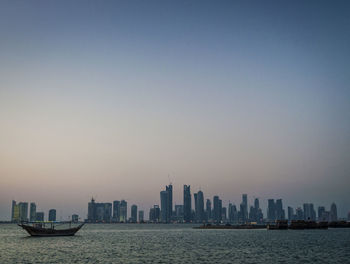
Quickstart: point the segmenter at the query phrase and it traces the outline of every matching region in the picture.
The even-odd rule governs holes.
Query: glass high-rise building
[[[122,200],[120,204],[120,222],[127,222],[127,202],[124,200]]]
[[[166,223],[170,222],[169,221],[168,214],[169,216],[168,211],[169,207],[168,206],[168,191],[161,191],[160,193],[161,211],[161,222]]]
[[[198,191],[198,193],[196,194],[194,194],[195,200],[195,212],[196,220],[197,222],[201,222],[205,221],[204,201],[204,196],[202,191]]]
[[[31,204],[30,202],[30,210],[29,217],[30,221],[36,221],[36,204],[32,202]]]
[[[54,209],[50,209],[49,212],[48,221],[56,221],[56,210]]]
[[[116,201],[118,200],[114,201],[113,202],[113,214],[112,221],[115,222],[119,222],[120,220],[120,201]]]
[[[191,222],[192,218],[192,211],[191,200],[191,196],[190,185],[184,185],[183,196],[184,214],[184,221],[187,222]]]
[[[168,203],[167,216],[168,222],[171,221],[173,210],[173,188],[172,184],[168,184],[170,185],[166,186],[166,191],[168,192],[168,196],[167,205]]]
[[[131,208],[131,221],[132,223],[136,223],[137,221],[137,205],[132,205]]]

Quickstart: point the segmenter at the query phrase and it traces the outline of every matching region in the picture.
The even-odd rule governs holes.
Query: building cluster
[[[331,203],[330,211],[326,211],[324,206],[320,206],[318,207],[317,218],[316,216],[316,212],[312,203],[304,203],[302,208],[300,207],[296,208],[295,213],[294,214],[294,210],[292,207],[288,207],[288,219],[289,221],[296,220],[308,220],[315,221],[317,220],[321,222],[329,222],[336,221],[338,220],[336,203]]]
[[[204,198],[204,194],[201,190],[193,194],[193,200],[190,185],[184,185],[183,190],[183,204],[179,205],[173,205],[173,187],[170,183],[165,189],[160,191],[160,204],[155,204],[149,211],[149,218],[148,222],[155,223],[168,223],[172,222],[185,223],[224,223],[241,224],[254,223],[258,224],[280,220],[285,220],[286,216],[283,204],[282,199],[268,199],[267,217],[265,219],[258,198],[254,198],[254,204],[249,206],[247,194],[243,194],[241,203],[237,206],[230,202],[226,208],[218,195],[214,196],[212,200]],[[131,218],[127,216],[128,209],[126,200],[116,201],[112,203],[97,203],[92,198],[88,205],[88,216],[87,221],[95,223],[99,222],[106,223],[112,222],[117,223],[123,223],[128,222],[133,223],[145,221],[144,216],[144,211],[137,211],[137,205],[131,205]],[[316,220],[316,213],[312,203],[305,203],[302,209],[297,207],[295,215],[293,208],[288,207],[288,220]],[[318,221],[337,221],[337,212],[336,205],[333,203],[329,212],[323,207],[319,207],[318,212]]]
[[[119,201],[117,200],[112,203],[96,203],[93,197],[88,204],[88,216],[86,221],[92,223],[125,223],[127,222],[136,223],[137,221],[142,222],[144,221],[144,212],[140,210],[139,212],[137,209],[137,205],[131,205],[131,216],[128,220],[127,209],[127,202],[124,200]]]
[[[11,220],[12,222],[16,222],[31,221],[31,222],[38,221],[45,221],[45,216],[44,212],[39,212],[35,209],[37,209],[35,202],[31,202],[28,208],[28,202],[21,202],[17,203],[17,202],[13,200],[12,203],[11,216]],[[50,209],[48,213],[48,221],[56,221],[56,209]],[[79,216],[73,213],[72,217],[72,221],[74,222],[78,222]]]
[[[172,222],[187,223],[205,223],[210,222],[215,223],[228,222],[237,224],[250,222],[263,223],[263,214],[259,204],[259,199],[255,198],[254,205],[248,207],[248,198],[247,194],[242,194],[242,202],[237,209],[236,204],[229,203],[227,208],[222,206],[222,201],[218,196],[214,196],[212,201],[209,199],[204,200],[204,193],[200,190],[194,194],[192,199],[191,189],[189,185],[184,185],[183,194],[183,205],[173,205],[173,187],[170,183],[165,189],[160,192],[160,207],[158,203],[149,209],[149,222],[154,223],[168,223]],[[128,219],[127,215],[128,209],[126,200],[116,201],[112,203],[98,203],[92,198],[88,205],[88,216],[86,221],[92,223],[128,223],[144,222],[144,210],[137,211],[137,205],[131,205],[131,215]],[[191,207],[194,202],[194,208]]]
[[[183,204],[177,205],[173,205],[173,187],[170,183],[160,193],[160,205],[156,204],[150,208],[148,222],[155,223],[169,223],[173,222],[182,223],[222,223],[241,224],[254,223],[258,224],[288,219],[290,221],[295,220],[326,221],[330,222],[338,220],[337,213],[337,208],[334,202],[330,207],[330,211],[326,211],[324,206],[318,207],[318,216],[317,218],[313,203],[306,203],[294,210],[291,206],[287,208],[287,218],[283,205],[282,199],[268,199],[267,214],[265,219],[258,198],[254,198],[254,204],[248,205],[248,194],[242,194],[242,202],[237,206],[231,202],[225,207],[220,197],[216,195],[212,199],[205,199],[203,192],[200,190],[192,196],[190,185],[184,185],[183,190]],[[132,205],[130,210],[131,214],[128,218],[128,206],[127,201],[123,200],[104,203],[98,203],[92,198],[88,205],[88,213],[86,222],[95,223],[130,223],[145,222],[144,211],[138,209],[137,205]],[[12,201],[12,211],[11,218],[13,222],[28,221],[44,221],[44,212],[36,212],[36,203],[30,203],[29,216],[28,215],[28,203]],[[48,221],[56,221],[56,209],[50,209],[48,215]],[[74,214],[71,221],[78,222],[78,215]],[[348,217],[350,221],[350,212]]]

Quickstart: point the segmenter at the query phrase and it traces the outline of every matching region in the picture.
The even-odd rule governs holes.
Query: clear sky
[[[0,4],[0,220],[9,220],[11,200],[36,202],[39,210],[57,209],[64,218],[73,213],[86,217],[88,201],[92,195],[102,202],[124,199],[146,210],[154,204],[159,204],[159,191],[171,180],[174,186],[174,202],[182,203],[182,184],[190,184],[192,193],[202,189],[206,199],[219,194],[226,204],[229,200],[239,205],[242,193],[248,193],[250,199],[260,197],[264,209],[268,198],[283,198],[284,205],[301,206],[305,201],[328,208],[335,201],[342,217],[350,210],[350,1],[24,1],[2,0]]]

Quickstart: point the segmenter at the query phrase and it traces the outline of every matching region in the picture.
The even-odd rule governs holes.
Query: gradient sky
[[[282,198],[285,206],[300,206],[305,202],[313,202],[316,206],[325,205],[328,210],[332,202],[336,202],[340,215],[345,216],[350,209],[350,1],[12,1],[1,0],[0,5],[0,220],[9,220],[11,200],[36,202],[39,210],[57,209],[59,217],[65,218],[75,212],[86,218],[88,200],[93,195],[100,202],[127,199],[129,205],[135,203],[148,214],[149,207],[159,203],[159,192],[170,180],[174,186],[174,202],[182,204],[182,184],[190,184],[192,193],[202,189],[206,199],[220,194],[225,206],[230,201],[239,205],[242,193],[248,193],[249,201],[259,196],[266,215],[266,198]]]

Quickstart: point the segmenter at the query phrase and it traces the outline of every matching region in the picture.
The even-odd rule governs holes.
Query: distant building
[[[141,209],[138,213],[138,220],[140,223],[144,222],[144,211],[142,210]]]
[[[48,221],[56,221],[56,210],[54,209],[50,209],[49,212]]]
[[[79,222],[79,216],[77,214],[73,214],[71,218],[71,220],[74,224],[75,223]]]
[[[226,207],[222,207],[221,210],[221,217],[222,221],[226,222],[227,220],[227,208]]]
[[[183,221],[184,217],[184,206],[181,204],[176,204],[175,207],[175,216],[174,214],[175,220],[180,222]]]
[[[202,191],[198,191],[197,195],[196,193],[195,196],[195,212],[196,220],[197,222],[201,222],[205,221],[204,201],[204,196]]]
[[[325,218],[325,215],[326,211],[324,206],[319,206],[318,209],[318,220],[321,221],[328,221],[328,218],[327,220],[323,218]]]
[[[32,202],[31,204],[30,202],[30,211],[29,215],[30,221],[36,221],[36,204]]]
[[[158,223],[160,220],[160,210],[159,205],[154,205],[153,208],[150,208],[149,217],[149,221],[154,223]]]
[[[219,196],[214,196],[213,199],[213,221],[217,223],[221,221],[221,216],[222,218],[221,211],[222,211],[220,205],[220,201]]]
[[[168,197],[167,202],[168,206],[167,213],[167,218],[168,222],[170,222],[172,218],[173,208],[173,188],[172,184],[168,184],[170,185],[166,186],[166,190],[168,193]]]
[[[276,212],[275,211],[276,220],[284,220],[285,218],[285,212],[283,208],[282,199],[277,199],[276,202],[275,206]]]
[[[160,194],[161,212],[161,222],[166,223],[170,222],[169,221],[168,215],[169,217],[168,208],[169,210],[168,201],[168,191],[161,191]]]
[[[348,213],[347,220],[350,221],[350,210]]]
[[[19,222],[20,220],[20,210],[19,206],[16,202],[16,201],[13,200],[12,203],[11,219],[12,222]]]
[[[276,208],[275,204],[274,199],[268,199],[268,203],[267,216],[268,221],[272,222],[276,220]]]
[[[314,209],[314,205],[311,203],[305,203],[303,204],[304,220],[306,221],[310,221],[308,220],[315,221],[316,219],[316,211]]]
[[[206,202],[206,215],[207,221],[210,221],[212,218],[212,212],[211,203],[210,199],[207,199]]]
[[[251,222],[262,223],[263,221],[263,217],[262,210],[260,208],[259,204],[259,200],[260,199],[256,198],[254,200],[254,208],[252,205],[250,208],[249,215],[249,219]]]
[[[241,211],[242,222],[244,223],[247,222],[248,218],[248,201],[247,194],[242,194],[242,202],[240,207]]]
[[[337,208],[335,203],[332,203],[330,210],[330,221],[336,221],[338,220],[337,213]]]
[[[132,205],[131,208],[131,221],[132,223],[136,223],[137,221],[137,205]]]
[[[296,209],[295,220],[304,220],[304,214],[303,210],[299,207],[297,208]]]
[[[120,201],[113,201],[113,214],[112,221],[115,222],[119,222],[120,220]]]
[[[37,212],[36,215],[36,221],[44,221],[44,212]]]
[[[96,222],[97,219],[96,214],[96,204],[94,198],[91,198],[91,202],[88,203],[88,219],[86,219],[90,222]]]
[[[288,206],[288,220],[290,221],[294,220],[294,209],[293,208]]]
[[[88,205],[88,222],[96,223],[97,222],[111,222],[112,212],[112,204],[110,203],[96,203],[94,199],[92,198]]]
[[[191,222],[192,218],[192,211],[191,200],[191,196],[190,185],[184,185],[183,196],[184,214],[184,221],[187,222]]]
[[[19,215],[20,221],[28,221],[28,203],[26,202],[21,202],[18,204],[19,208]]]
[[[120,204],[120,222],[126,222],[127,220],[127,202],[124,200],[122,200]]]

